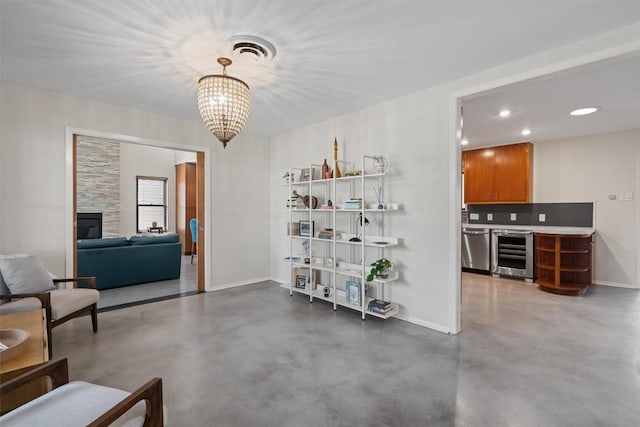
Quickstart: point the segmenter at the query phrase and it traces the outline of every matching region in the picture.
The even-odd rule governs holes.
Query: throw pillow
[[[0,273],[11,294],[32,293],[36,293],[43,292],[55,289],[52,279],[41,260],[32,256],[26,257],[0,259]]]
[[[3,279],[0,271],[0,295],[7,295],[11,294],[11,293]],[[17,254],[13,255],[0,255],[0,259],[16,258],[25,257],[29,256],[30,255],[22,254]],[[0,299],[0,304],[4,304],[10,301],[6,300]]]

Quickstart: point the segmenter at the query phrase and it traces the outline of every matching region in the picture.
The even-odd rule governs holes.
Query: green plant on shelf
[[[391,261],[385,258],[380,258],[371,264],[372,268],[367,277],[367,281],[369,282],[373,281],[375,277],[383,278],[383,279],[387,278],[389,274],[389,270],[393,265]]]

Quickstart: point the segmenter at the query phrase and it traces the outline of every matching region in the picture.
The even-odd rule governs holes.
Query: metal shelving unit
[[[389,203],[379,209],[377,203],[367,202],[368,184],[374,184],[378,191],[384,188],[385,173],[367,172],[367,168],[373,169],[374,157],[365,155],[361,159],[359,175],[327,179],[315,179],[309,174],[308,179],[295,181],[303,171],[321,170],[321,165],[312,163],[305,168],[290,168],[288,172],[293,179],[287,184],[290,196],[295,192],[307,192],[309,207],[302,208],[288,204],[290,234],[294,223],[302,220],[318,226],[312,227],[314,234],[309,236],[289,235],[289,265],[292,277],[289,287],[290,296],[297,292],[309,296],[310,303],[317,299],[332,303],[334,311],[340,306],[359,311],[363,320],[369,315],[381,318],[387,318],[397,315],[399,311],[398,305],[392,303],[392,308],[387,314],[368,310],[368,304],[373,298],[385,300],[385,287],[400,278],[398,271],[393,270],[387,279],[376,278],[367,285],[366,280],[372,261],[386,256],[385,250],[400,244],[400,238],[384,235],[384,216],[398,210],[397,203]],[[350,303],[343,285],[347,280],[359,283],[360,305]],[[297,287],[293,275],[294,269],[307,269],[309,278],[304,289]],[[344,201],[349,198],[361,198],[360,209],[344,208]],[[318,238],[317,233],[322,229],[333,231],[332,238]],[[295,245],[308,244],[308,254],[296,252]],[[340,167],[345,171],[354,169],[352,163],[340,161]],[[318,207],[312,210],[313,196],[318,197]],[[370,218],[371,227],[362,223],[361,218]],[[330,289],[328,298],[323,292],[326,285]],[[329,199],[334,203],[331,208],[325,207]],[[332,265],[326,266],[326,259],[333,259]],[[320,281],[314,289],[316,273]],[[309,257],[309,263],[305,263],[304,257]],[[352,240],[359,237],[359,241]]]

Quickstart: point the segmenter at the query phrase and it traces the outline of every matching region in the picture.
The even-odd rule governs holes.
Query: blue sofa
[[[124,237],[120,237],[77,240],[77,271],[79,277],[96,276],[96,289],[106,289],[156,281],[177,279],[180,277],[182,249],[178,234],[173,233],[152,235],[136,235],[128,239]]]

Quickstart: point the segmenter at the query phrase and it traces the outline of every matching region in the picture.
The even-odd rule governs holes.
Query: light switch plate
[[[515,213],[511,213],[510,216],[510,220],[512,221],[516,221],[517,217],[517,214]]]
[[[492,213],[488,213],[487,216],[487,221],[493,221],[493,215]]]
[[[469,218],[472,220],[479,220],[479,214],[477,213],[470,213]]]
[[[546,220],[546,215],[542,213],[540,214],[539,215],[539,222],[545,222]]]
[[[624,193],[620,193],[618,199],[621,201],[629,201],[633,200],[633,192],[622,192]]]

